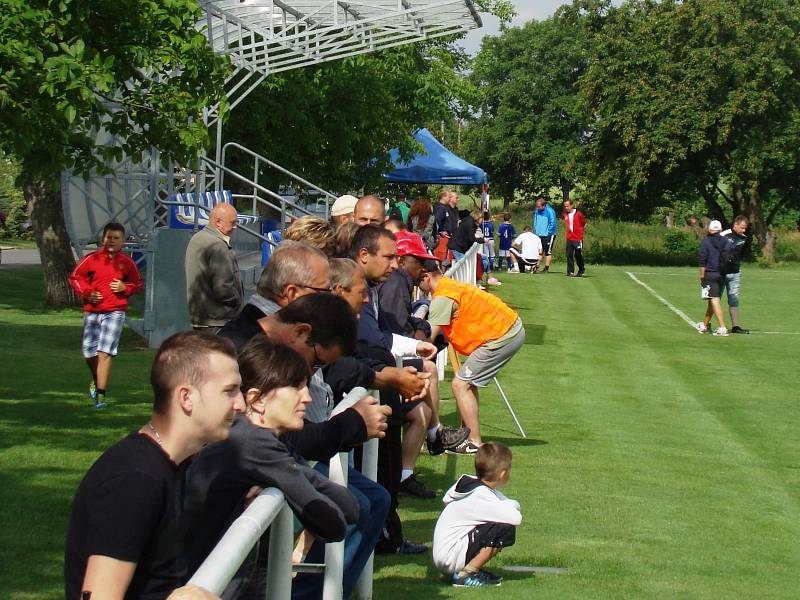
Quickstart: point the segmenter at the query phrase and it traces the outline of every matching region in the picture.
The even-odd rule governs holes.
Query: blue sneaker
[[[474,587],[497,586],[501,585],[500,580],[496,578],[488,578],[485,572],[479,571],[479,572],[469,574],[459,578],[457,573],[453,575],[452,586],[455,587]]]
[[[103,409],[107,407],[107,403],[105,402],[96,402],[94,406],[95,409],[98,410]]]
[[[96,405],[97,401],[97,390],[96,385],[93,381],[89,384],[88,392],[88,396]]]

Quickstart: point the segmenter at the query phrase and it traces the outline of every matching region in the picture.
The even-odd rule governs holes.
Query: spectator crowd
[[[207,225],[192,237],[185,256],[186,290],[192,331],[177,333],[162,343],[152,364],[153,412],[148,422],[103,453],[85,475],[74,496],[65,548],[66,598],[211,598],[211,593],[186,584],[234,519],[263,487],[280,488],[298,521],[294,562],[324,563],[326,542],[344,540],[343,598],[350,597],[371,554],[421,554],[431,549],[406,537],[397,509],[403,497],[431,500],[437,496],[415,471],[421,447],[434,457],[447,453],[469,456],[475,463],[475,476],[463,475],[447,494],[433,542],[434,563],[459,587],[499,586],[501,578],[483,568],[502,547],[514,544],[514,530],[521,520],[519,505],[499,492],[511,473],[511,451],[481,438],[478,394],[523,345],[526,331],[517,313],[494,295],[444,276],[442,266],[462,257],[481,236],[482,213],[458,214],[456,194],[444,191],[435,207],[422,198],[410,205],[401,197],[389,215],[380,198],[343,196],[331,206],[331,222],[307,215],[288,226],[282,243],[273,250],[251,297],[246,298],[231,238],[238,224],[235,208],[221,203],[211,211]],[[97,408],[104,407],[111,357],[116,355],[128,297],[142,289],[141,278],[132,261],[121,252],[125,230],[115,222],[106,226],[101,249],[83,259],[70,281],[86,303],[82,351],[92,373],[90,392]],[[454,428],[441,423],[437,355],[448,345],[467,358],[451,382],[461,421]],[[263,597],[268,544],[262,543],[250,555],[225,591],[225,598]],[[292,582],[292,598],[320,598],[323,583],[321,574],[300,572]],[[362,446],[368,439],[378,439],[378,481],[361,475]],[[351,454],[346,488],[329,481],[329,460],[342,450]],[[356,386],[376,392],[349,404],[341,401]]]

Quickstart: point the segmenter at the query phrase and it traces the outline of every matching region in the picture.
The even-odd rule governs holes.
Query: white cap
[[[353,213],[355,206],[359,199],[351,195],[344,195],[336,199],[332,206],[330,213],[332,217],[340,216]]]
[[[719,220],[713,220],[708,224],[708,229],[709,233],[713,233],[722,231],[722,226]]]

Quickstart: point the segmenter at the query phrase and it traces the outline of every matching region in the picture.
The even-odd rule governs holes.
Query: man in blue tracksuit
[[[555,211],[550,204],[542,197],[536,198],[536,207],[534,211],[533,220],[534,233],[541,239],[542,245],[542,249],[545,259],[543,273],[549,272],[549,268],[552,261],[552,252],[557,230],[557,220]]]

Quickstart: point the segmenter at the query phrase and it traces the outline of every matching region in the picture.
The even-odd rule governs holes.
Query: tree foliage
[[[59,177],[64,167],[86,173],[91,168],[105,169],[107,161],[137,154],[154,145],[177,158],[192,156],[209,141],[202,119],[202,108],[221,100],[225,61],[212,53],[204,36],[193,27],[201,14],[194,0],[0,0],[0,149],[20,161],[22,187],[32,206],[32,223],[44,266],[47,303],[58,304],[71,300],[66,277],[73,263],[60,206]],[[101,128],[111,135],[103,141],[96,136]]]
[[[231,113],[223,133],[225,141],[237,141],[316,183],[337,190],[348,190],[363,186],[373,189],[383,185],[381,174],[389,164],[388,150],[397,146],[409,157],[417,148],[412,136],[414,130],[427,122],[449,117],[452,105],[459,99],[461,83],[456,71],[465,58],[447,43],[439,41],[400,47],[276,75],[269,78]]]
[[[509,201],[517,190],[529,193],[540,193],[558,185],[566,197],[578,175],[576,156],[583,140],[586,127],[577,111],[577,92],[576,83],[586,67],[588,53],[583,24],[558,13],[554,17],[540,22],[533,21],[520,28],[507,29],[501,36],[486,39],[476,59],[470,79],[476,90],[475,117],[470,124],[467,145],[469,157],[489,171],[492,177],[492,187]]]
[[[580,82],[582,104],[590,119],[591,144],[586,147],[588,193],[604,197],[610,213],[622,216],[660,203],[663,192],[701,194],[712,215],[725,221],[727,215],[743,213],[750,218],[757,240],[768,257],[773,249],[768,229],[781,207],[799,202],[797,189],[800,145],[800,60],[800,12],[794,0],[633,0],[610,10],[606,2],[590,6],[596,27],[591,35],[591,64]]]

